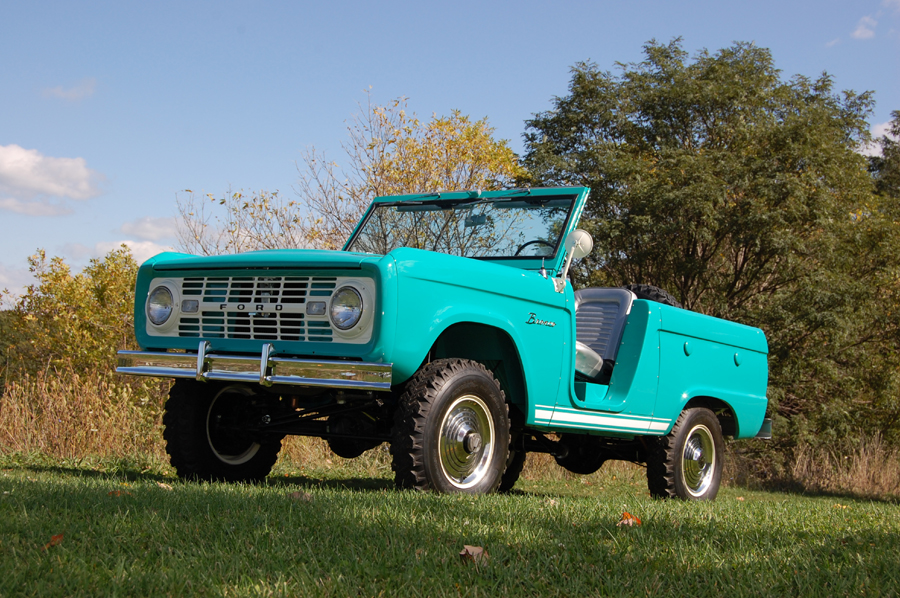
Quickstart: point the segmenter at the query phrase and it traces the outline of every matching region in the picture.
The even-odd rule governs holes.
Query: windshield
[[[485,200],[430,200],[377,203],[348,245],[346,250],[384,255],[399,247],[421,249],[472,258],[530,258],[555,256],[574,203],[574,197],[543,197],[523,198],[501,198]]]

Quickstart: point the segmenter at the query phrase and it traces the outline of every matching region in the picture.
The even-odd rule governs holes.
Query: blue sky
[[[230,189],[277,189],[290,196],[302,152],[313,145],[340,163],[346,124],[369,89],[378,104],[404,95],[418,116],[445,115],[455,108],[475,118],[487,117],[499,136],[520,152],[525,119],[549,107],[553,97],[566,94],[571,65],[589,59],[606,68],[641,59],[642,45],[653,38],[664,42],[681,35],[686,51],[716,50],[739,40],[770,48],[784,76],[832,74],[838,89],[874,90],[877,106],[871,122],[876,131],[900,105],[900,0],[737,2],[718,1],[472,2],[54,2],[6,0],[0,6],[0,288],[19,289],[30,280],[26,259],[40,247],[78,267],[125,241],[140,260],[174,244],[175,195],[185,189],[220,195]]]

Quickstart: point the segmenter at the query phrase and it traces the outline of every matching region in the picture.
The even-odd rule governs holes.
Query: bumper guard
[[[258,383],[264,386],[279,384],[302,386],[388,391],[391,385],[392,364],[372,363],[348,361],[324,361],[273,357],[274,349],[273,344],[263,344],[260,358],[253,356],[223,355],[211,353],[209,341],[200,341],[197,353],[176,353],[129,351],[119,351],[117,373],[129,375],[169,378],[191,378],[201,381],[228,381]]]

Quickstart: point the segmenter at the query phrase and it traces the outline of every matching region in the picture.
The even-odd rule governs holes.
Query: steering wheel
[[[536,244],[540,244],[545,245],[551,248],[551,252],[554,247],[552,243],[542,240],[538,239],[539,240],[535,240],[529,241],[519,246],[517,250],[513,256],[519,256],[523,249],[524,249],[530,245]]]

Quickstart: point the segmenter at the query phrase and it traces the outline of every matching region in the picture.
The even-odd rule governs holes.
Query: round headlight
[[[363,302],[360,293],[355,289],[351,287],[342,287],[334,293],[331,303],[331,310],[330,317],[335,326],[341,330],[348,330],[357,324],[362,316],[363,308]]]
[[[165,323],[173,312],[174,302],[171,291],[166,286],[158,286],[150,293],[147,304],[147,316],[154,325],[159,326]]]

